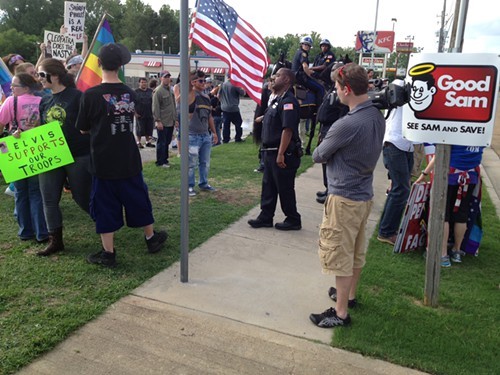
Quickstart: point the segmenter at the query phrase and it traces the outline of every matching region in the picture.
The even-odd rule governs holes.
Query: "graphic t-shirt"
[[[17,97],[17,125],[23,131],[31,129],[36,126],[40,125],[40,112],[39,108],[41,97],[29,94],[25,94]],[[12,122],[14,118],[14,96],[11,96],[6,99],[4,103],[0,108],[0,124],[6,125]],[[11,133],[17,129],[10,128],[9,131]]]
[[[75,126],[79,110],[79,104],[82,93],[78,90],[74,88],[66,88],[59,93],[43,96],[40,106],[41,118],[42,125],[57,120],[61,124],[63,132],[71,152],[74,157],[83,156],[89,154],[90,150],[90,136],[81,134]]]
[[[80,108],[80,113],[77,123],[77,129],[85,131],[90,131],[91,147],[92,173],[102,179],[121,179],[135,176],[142,171],[142,164],[140,155],[133,132],[133,120],[135,112],[135,92],[123,83],[104,83],[87,90],[83,95]]]

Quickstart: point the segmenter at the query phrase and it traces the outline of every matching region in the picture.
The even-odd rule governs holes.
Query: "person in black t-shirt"
[[[152,139],[154,124],[152,109],[152,100],[153,90],[148,87],[148,83],[146,78],[139,78],[139,87],[135,90],[137,99],[137,102],[135,110],[136,124],[136,132],[137,146],[140,148],[144,148],[141,142],[142,137],[146,137],[146,147],[154,148],[156,146],[151,142]]]
[[[90,161],[90,144],[88,135],[83,135],[75,129],[75,125],[78,114],[81,92],[76,89],[73,76],[67,72],[62,62],[53,58],[43,59],[38,69],[40,81],[45,89],[51,89],[51,94],[43,96],[40,106],[41,123],[45,124],[57,120],[60,124],[66,140],[74,160],[74,163],[39,174],[39,181],[44,207],[44,212],[49,233],[49,243],[45,249],[36,254],[43,256],[47,256],[64,250],[63,235],[63,222],[62,213],[59,205],[64,184],[67,178],[71,187],[71,193],[74,200],[85,212],[89,213],[89,206],[91,186]]]
[[[108,43],[101,47],[98,54],[98,62],[102,70],[102,84],[89,89],[83,94],[80,106],[80,113],[76,127],[84,134],[90,133],[91,151],[91,170],[93,175],[91,209],[91,213],[96,223],[96,232],[101,235],[102,249],[98,252],[87,257],[89,263],[112,267],[116,266],[116,253],[114,247],[114,233],[124,225],[123,212],[124,209],[128,227],[143,227],[148,252],[153,253],[160,251],[167,238],[166,231],[155,232],[153,226],[154,218],[146,184],[143,179],[141,157],[135,142],[133,131],[133,119],[135,112],[136,95],[134,91],[120,81],[118,74],[120,67],[128,63],[132,57],[126,47],[120,44]]]

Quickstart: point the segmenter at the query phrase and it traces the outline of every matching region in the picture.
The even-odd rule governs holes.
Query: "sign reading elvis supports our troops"
[[[411,54],[406,81],[411,85],[409,103],[403,107],[403,136],[411,141],[433,143],[473,146],[490,146],[492,137],[499,84],[499,75],[500,57],[496,54],[482,54],[441,53],[437,54]]]

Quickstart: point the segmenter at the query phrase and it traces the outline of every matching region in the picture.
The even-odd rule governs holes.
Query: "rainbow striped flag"
[[[78,89],[83,92],[89,88],[100,84],[102,80],[102,73],[101,69],[98,65],[98,53],[102,45],[115,42],[109,23],[104,16],[100,26],[97,31],[88,54],[82,67],[78,75],[76,84]],[[125,82],[123,70],[120,70],[120,79]]]
[[[0,85],[3,85],[8,83],[10,86],[10,84],[12,80],[12,75],[8,68],[2,59],[0,59]]]

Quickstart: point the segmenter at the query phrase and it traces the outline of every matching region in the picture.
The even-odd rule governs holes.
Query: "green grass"
[[[354,322],[349,329],[334,331],[332,345],[431,373],[440,374],[499,374],[500,368],[500,331],[499,327],[500,307],[500,282],[499,273],[500,265],[498,247],[500,240],[500,224],[489,196],[484,188],[482,201],[483,211],[484,236],[478,257],[465,256],[461,264],[453,263],[451,269],[442,269],[439,290],[439,306],[435,308],[424,306],[425,261],[421,251],[405,254],[394,254],[391,247],[377,241],[375,234],[370,241],[367,261],[359,286],[358,299],[361,305],[350,313]]]
[[[62,205],[64,221],[65,252],[48,258],[39,258],[34,254],[44,246],[17,239],[17,223],[13,217],[14,199],[3,194],[6,186],[2,179],[0,188],[0,374],[10,374],[31,362],[35,358],[54,347],[80,326],[102,314],[105,309],[135,288],[179,259],[180,243],[180,158],[171,157],[171,169],[159,169],[152,163],[145,164],[144,173],[154,210],[156,228],[166,228],[169,234],[166,249],[158,254],[147,254],[141,229],[122,228],[114,237],[119,267],[111,270],[87,264],[85,258],[88,254],[100,250],[100,238],[96,235],[93,221],[77,207],[68,194],[63,194]],[[189,248],[193,249],[238,219],[259,203],[262,174],[253,172],[258,165],[258,148],[249,141],[239,144],[230,143],[213,149],[209,182],[219,190],[213,193],[202,192],[189,200]],[[304,157],[300,173],[312,164],[310,157]]]
[[[12,214],[15,200],[3,194],[6,184],[0,184],[0,274],[0,375],[13,373],[56,345],[82,325],[98,316],[109,306],[151,277],[178,260],[180,237],[180,159],[172,157],[170,170],[160,169],[150,163],[145,166],[144,174],[150,190],[157,228],[167,228],[170,236],[166,250],[150,256],[146,252],[141,230],[124,228],[117,233],[116,240],[119,267],[113,271],[86,264],[85,255],[100,249],[100,243],[92,222],[65,193],[62,204],[64,218],[66,251],[62,254],[47,258],[40,258],[33,254],[43,246],[19,241],[16,236],[17,226]],[[436,374],[496,374],[500,368],[497,352],[500,345],[499,318],[499,259],[497,247],[500,242],[500,223],[485,189],[483,195],[483,210],[484,236],[479,257],[465,257],[463,263],[442,271],[440,289],[439,308],[422,306],[425,274],[425,264],[420,252],[405,254],[393,254],[389,247],[371,238],[367,263],[362,276],[358,298],[360,307],[352,311],[353,324],[350,328],[334,330],[332,345]],[[219,190],[214,193],[200,193],[190,200],[190,249],[194,248],[238,219],[259,202],[261,175],[252,171],[258,164],[256,147],[248,141],[242,144],[230,144],[214,148],[209,181]],[[304,156],[300,172],[311,165],[310,157]]]

